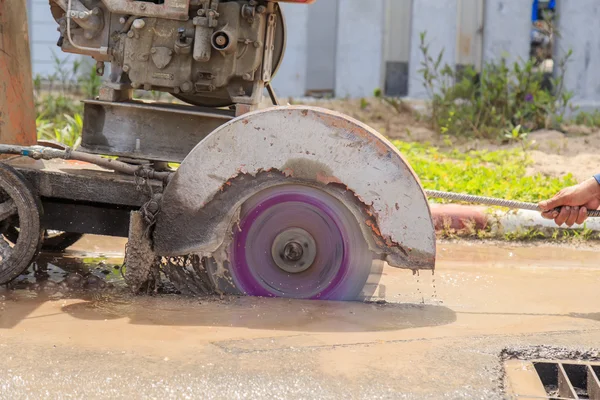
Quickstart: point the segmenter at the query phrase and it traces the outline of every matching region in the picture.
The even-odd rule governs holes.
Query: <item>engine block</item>
[[[218,107],[234,104],[256,104],[261,98],[264,85],[270,81],[283,57],[285,42],[285,29],[283,15],[276,2],[251,0],[247,1],[232,0],[50,0],[52,13],[59,25],[60,38],[57,44],[66,52],[92,56],[97,62],[97,72],[103,75],[106,63],[110,63],[110,74],[107,85],[114,90],[129,90],[134,89],[167,92],[191,104]]]

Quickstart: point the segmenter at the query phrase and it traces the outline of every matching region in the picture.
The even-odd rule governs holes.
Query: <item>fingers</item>
[[[566,206],[561,208],[560,212],[556,210],[542,212],[542,217],[546,219],[555,220],[555,222],[558,226],[562,226],[564,224],[569,227],[570,227],[576,224],[581,225],[587,220],[588,216],[587,214],[588,210],[586,207],[578,207]]]
[[[565,223],[568,227],[572,227],[574,225],[578,218],[580,209],[579,207],[570,207],[569,214]]]
[[[541,214],[543,218],[547,219],[552,220],[556,219],[559,215],[559,212],[555,210],[549,210],[551,211],[546,211]]]
[[[584,223],[587,218],[587,208],[585,207],[581,207],[577,218],[576,223],[580,225]]]
[[[567,220],[567,218],[569,218],[571,211],[571,207],[567,206],[564,207],[563,206],[559,214],[555,219],[555,223],[559,226],[563,225]]]

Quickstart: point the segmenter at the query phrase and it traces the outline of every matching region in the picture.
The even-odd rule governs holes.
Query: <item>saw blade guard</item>
[[[433,269],[435,260],[435,231],[426,197],[413,171],[393,145],[369,127],[347,116],[321,108],[290,106],[263,110],[243,115],[215,130],[188,155],[164,192],[162,207],[154,233],[154,245],[158,254],[166,256],[198,254],[211,260],[217,287],[234,288],[241,293],[280,296],[278,286],[293,285],[301,280],[277,280],[288,274],[300,278],[314,273],[305,265],[317,266],[315,276],[325,276],[324,281],[333,282],[345,273],[354,280],[341,282],[341,289],[321,285],[315,277],[302,281],[303,290],[287,288],[284,297],[345,299],[347,293],[354,294],[366,278],[374,260],[382,260],[394,267],[413,269]],[[355,264],[369,267],[355,268]]]

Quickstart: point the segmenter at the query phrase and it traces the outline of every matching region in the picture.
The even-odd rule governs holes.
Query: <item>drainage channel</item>
[[[570,399],[585,399],[600,400],[600,363],[571,360],[519,360],[513,359],[504,362],[507,395],[514,399],[551,399],[555,400]]]

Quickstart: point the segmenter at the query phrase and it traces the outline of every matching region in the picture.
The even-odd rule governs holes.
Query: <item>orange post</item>
[[[4,144],[25,145],[34,145],[37,141],[33,92],[33,84],[27,20],[26,0],[0,0],[0,143]]]

